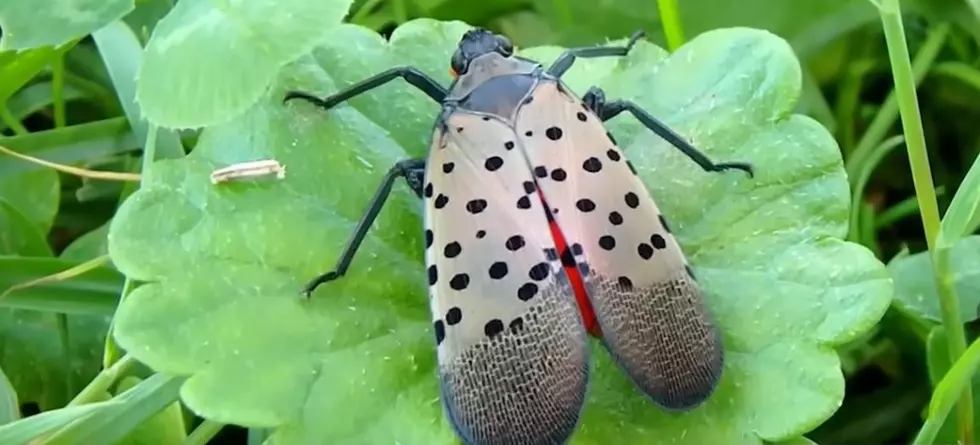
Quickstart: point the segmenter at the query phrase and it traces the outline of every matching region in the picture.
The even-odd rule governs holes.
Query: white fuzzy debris
[[[219,169],[213,171],[210,176],[212,184],[238,179],[256,177],[269,175],[275,173],[277,179],[283,179],[285,176],[285,167],[276,160],[268,159],[270,160],[261,160],[238,163]]]

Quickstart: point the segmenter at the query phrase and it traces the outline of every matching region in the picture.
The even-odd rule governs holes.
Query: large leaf
[[[265,92],[282,66],[308,51],[323,38],[326,31],[337,24],[347,13],[352,0],[260,0],[225,2],[214,2],[206,0],[182,0],[157,24],[147,45],[140,70],[136,96],[146,118],[157,125],[168,127],[197,127],[223,122],[251,107]]]
[[[418,19],[399,27],[388,44],[370,31],[352,26],[337,27],[313,55],[287,67],[268,97],[240,118],[204,132],[198,147],[185,159],[156,162],[145,174],[145,186],[123,203],[110,228],[109,250],[115,264],[129,277],[147,282],[121,303],[116,338],[129,352],[158,371],[191,376],[182,390],[183,401],[206,418],[253,427],[277,427],[277,443],[365,443],[450,444],[454,437],[440,409],[422,253],[421,203],[400,183],[345,278],[326,286],[307,302],[297,293],[306,280],[331,267],[383,174],[395,161],[424,153],[438,105],[401,83],[391,84],[326,113],[305,104],[281,105],[285,89],[300,87],[326,94],[397,64],[412,64],[446,82],[448,59],[466,26]],[[623,443],[750,443],[791,438],[816,426],[832,414],[843,398],[844,381],[834,346],[855,338],[879,320],[889,303],[893,286],[885,268],[863,247],[843,241],[848,211],[848,185],[839,152],[829,133],[810,118],[789,114],[800,92],[800,68],[786,42],[764,31],[730,28],[702,35],[671,56],[649,43],[641,43],[627,60],[582,60],[567,77],[571,88],[581,93],[594,83],[606,88],[611,98],[633,99],[691,139],[714,159],[752,161],[758,175],[706,173],[626,115],[609,125],[673,224],[723,329],[728,353],[725,375],[715,396],[705,406],[685,414],[666,414],[640,396],[599,347],[594,348],[595,374],[583,421],[573,443],[605,443],[611,436]],[[272,157],[288,167],[286,179],[210,185],[210,169],[232,162]],[[551,61],[559,48],[534,48],[523,54]]]
[[[134,8],[133,0],[67,0],[40,2],[33,0],[6,0],[0,3],[0,25],[3,29],[3,36],[0,40],[0,50],[21,50],[44,46],[56,46],[76,38],[81,38],[111,21],[121,17]]]

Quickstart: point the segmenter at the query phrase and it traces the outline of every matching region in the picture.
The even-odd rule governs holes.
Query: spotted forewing
[[[699,404],[712,392],[722,371],[723,357],[721,338],[703,301],[700,288],[667,222],[625,155],[606,131],[598,117],[558,81],[542,80],[518,114],[516,133],[533,169],[539,172],[537,182],[568,244],[581,246],[581,255],[576,258],[601,332],[603,342],[621,367],[644,393],[666,408],[683,409]]]
[[[426,260],[443,402],[452,425],[468,444],[562,444],[574,429],[583,403],[588,377],[588,339],[564,271],[560,265],[536,185],[512,129],[496,118],[458,111],[447,117],[446,128],[435,131],[427,167],[425,220]]]

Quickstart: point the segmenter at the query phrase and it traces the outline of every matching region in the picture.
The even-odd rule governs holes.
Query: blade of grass
[[[897,91],[891,91],[855,147],[851,155],[846,161],[845,168],[849,176],[853,178],[866,160],[870,152],[884,140],[899,114],[899,108]],[[941,24],[931,29],[925,41],[917,54],[911,68],[913,73],[914,84],[918,85],[929,71],[943,46],[949,33],[949,25]],[[906,47],[903,52],[908,52]]]
[[[951,78],[961,82],[966,85],[972,87],[980,93],[980,71],[967,63],[959,61],[947,61],[935,65],[928,75],[933,76],[938,76]]]
[[[50,65],[53,60],[62,56],[66,52],[75,46],[79,40],[75,40],[57,48],[49,47],[36,48],[20,52],[13,53],[12,59],[0,65],[0,103],[4,103],[15,93],[23,87],[40,72]]]
[[[98,267],[84,274],[57,281],[51,281],[35,286],[12,291],[0,299],[0,307],[64,313],[108,315],[115,311],[123,278],[120,273],[107,267]],[[39,258],[12,256],[0,256],[0,291],[4,291],[13,285],[52,275],[79,266],[82,262],[51,258]]]
[[[111,400],[77,407],[66,407],[45,412],[0,426],[0,443],[15,445],[24,444],[51,431],[75,421],[108,409],[120,406],[120,402]]]
[[[148,122],[143,116],[139,105],[136,100],[137,78],[143,49],[138,38],[129,26],[121,20],[117,20],[92,33],[92,37],[111,80],[118,99],[137,138],[144,141],[147,137]],[[184,156],[184,149],[176,132],[172,130],[160,130],[158,154],[164,158],[178,158]]]
[[[864,195],[865,189],[874,171],[884,158],[898,147],[904,140],[903,135],[895,135],[878,145],[868,156],[867,160],[861,164],[861,168],[857,173],[857,177],[853,179],[851,211],[850,219],[849,240],[854,241],[866,241],[862,235],[862,231],[858,228],[865,226],[862,222],[861,206]]]
[[[108,255],[103,255],[60,272],[10,286],[4,292],[0,293],[0,299],[2,299],[14,291],[52,282],[56,282],[75,277],[100,267],[108,263]]]
[[[876,216],[875,229],[880,229],[888,227],[901,220],[911,216],[919,212],[918,202],[915,196],[904,199],[881,212]],[[939,186],[936,190],[936,194],[937,198],[945,195],[945,186]]]
[[[683,44],[685,40],[677,0],[658,0],[659,13],[665,36],[668,51],[673,52]]]
[[[961,357],[957,360],[936,386],[929,404],[926,421],[912,442],[913,445],[929,445],[934,443],[935,439],[951,410],[960,398],[959,394],[971,386],[978,367],[980,363],[980,339],[974,341]]]
[[[206,419],[199,425],[192,432],[185,440],[182,445],[207,445],[211,439],[219,433],[225,426],[225,424]]]
[[[350,23],[365,26],[364,22],[367,18],[384,0],[367,0],[352,16],[349,21]]]
[[[67,406],[78,406],[92,403],[97,400],[101,393],[107,392],[109,388],[126,372],[137,363],[135,359],[128,355],[126,355],[111,366],[102,370],[98,375],[69,402]]]
[[[0,120],[17,135],[26,135],[30,133],[27,129],[5,104],[0,104]]]
[[[7,104],[13,116],[17,119],[21,120],[30,115],[46,108],[52,105],[54,100],[53,95],[53,82],[38,82],[26,87],[18,92],[8,100]],[[70,85],[65,85],[62,91],[64,102],[70,102],[90,97],[84,92]]]
[[[186,378],[157,373],[144,380],[134,387],[113,398],[123,404],[97,413],[74,423],[58,431],[46,441],[46,445],[75,445],[112,444],[125,437],[144,422],[179,399],[179,390]]]
[[[66,117],[64,95],[64,81],[65,67],[63,55],[58,55],[53,59],[51,67],[52,69],[52,92],[54,120],[56,128],[61,128],[66,126]]]
[[[72,369],[72,351],[70,339],[71,335],[67,315],[63,313],[56,314],[57,328],[62,349],[62,357],[64,369]],[[73,372],[68,372],[65,376],[66,389],[68,394],[75,394],[76,386],[75,377]]]
[[[936,247],[941,228],[941,222],[918,105],[916,89],[916,77],[911,64],[898,0],[881,0],[877,5],[880,14],[895,85],[894,92],[897,100],[917,197],[927,244],[932,255],[932,261],[944,327],[947,331],[947,346],[951,362],[956,362],[966,349],[965,333],[960,320],[958,299],[954,288],[946,249]],[[973,404],[972,389],[968,387],[962,393],[958,407],[959,417],[959,435],[961,443],[973,444]],[[940,29],[944,40],[949,26],[944,24]]]
[[[8,424],[17,420],[20,418],[20,404],[18,400],[18,396],[12,384],[2,369],[0,369],[0,425]]]

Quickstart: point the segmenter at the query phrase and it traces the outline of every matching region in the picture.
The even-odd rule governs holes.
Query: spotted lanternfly
[[[627,111],[707,171],[742,170],[753,175],[750,163],[715,163],[650,114],[627,100],[607,101],[602,89],[594,86],[580,99],[560,80],[577,58],[625,56],[644,33],[636,32],[626,46],[577,48],[566,51],[549,67],[513,54],[511,41],[484,29],[466,31],[450,61],[455,79],[447,89],[414,67],[392,68],[323,100],[304,92],[288,92],[286,99],[304,99],[325,109],[400,77],[440,104],[427,159],[402,160],[388,172],[334,270],[311,281],[304,290],[307,297],[317,286],[342,276],[398,177],[402,177],[425,203],[425,253],[442,400],[449,421],[463,441],[470,445],[564,444],[575,429],[584,403],[589,374],[588,333],[600,338],[622,370],[646,396],[668,410],[687,410],[700,404],[715,390],[724,362],[721,337],[703,300],[701,290],[665,219],[627,159],[601,123]]]

